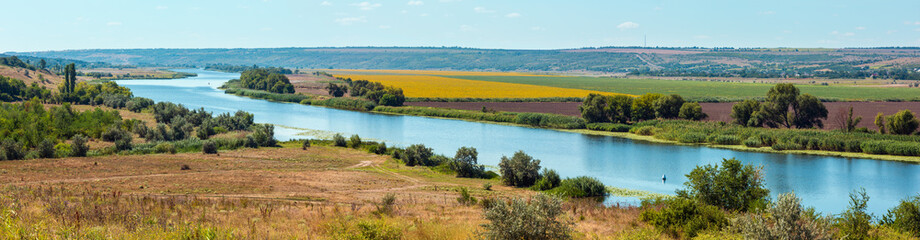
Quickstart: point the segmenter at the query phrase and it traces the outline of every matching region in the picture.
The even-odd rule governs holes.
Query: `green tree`
[[[478,164],[478,153],[476,149],[472,147],[462,147],[457,150],[454,158],[452,160],[449,165],[451,169],[457,173],[457,177],[474,178],[482,176],[484,172],[484,166]]]
[[[780,125],[790,128],[793,126],[793,116],[789,113],[790,109],[795,107],[793,105],[797,103],[796,100],[799,95],[799,89],[790,83],[780,83],[770,89],[767,94],[767,99],[765,109],[769,111],[769,118],[765,119],[765,124],[772,127]]]
[[[346,86],[342,85],[338,85],[330,82],[326,88],[328,93],[329,94],[334,97],[340,97],[344,96],[344,94],[348,92],[348,90]]]
[[[856,126],[862,121],[862,117],[858,116],[854,118],[853,110],[854,110],[853,106],[849,106],[847,114],[845,115],[844,124],[845,124],[844,129],[847,132],[852,132],[856,130]]]
[[[700,104],[696,102],[687,102],[682,105],[679,112],[679,117],[683,119],[694,120],[696,121],[704,119],[708,117],[708,115],[702,111]]]
[[[605,110],[606,114],[612,122],[617,123],[627,123],[631,120],[632,116],[632,112],[633,98],[628,96],[620,95],[616,95],[618,96],[608,97],[609,104]]]
[[[663,96],[654,101],[653,105],[654,107],[656,116],[660,118],[669,119],[675,118],[679,117],[680,110],[684,103],[685,102],[681,96],[676,94],[671,95]]]
[[[39,62],[39,68],[43,70],[46,68],[47,62],[46,63],[45,59],[41,59]]]
[[[886,132],[885,125],[884,114],[880,112],[876,115],[874,122],[874,123],[877,127],[878,128],[880,133],[885,134]]]
[[[747,211],[765,205],[768,201],[769,190],[765,188],[760,168],[742,164],[738,159],[723,159],[722,165],[712,165],[698,166],[687,175],[688,181],[684,183],[686,189],[676,191],[678,196],[697,200],[703,203],[720,207],[724,209],[736,211]]]
[[[871,239],[869,233],[872,228],[871,224],[872,216],[866,212],[869,197],[864,188],[850,193],[850,204],[845,212],[835,219],[835,222],[842,235],[846,236],[846,239]]]
[[[903,110],[890,116],[886,117],[886,122],[887,129],[891,134],[895,134],[906,135],[911,134],[916,131],[916,130],[920,124],[910,110]]]
[[[796,99],[796,104],[793,105],[794,109],[794,115],[793,124],[798,128],[809,128],[817,126],[819,128],[823,128],[824,125],[821,119],[826,119],[828,112],[825,106],[815,97],[809,94],[801,94]]]
[[[608,97],[601,95],[592,93],[587,96],[579,107],[582,116],[588,123],[599,122],[609,122],[610,119],[606,111],[608,103]]]
[[[78,135],[73,136],[71,144],[71,155],[75,157],[85,157],[89,148],[86,144],[86,138],[82,135],[78,134]]]
[[[632,108],[633,112],[632,116],[634,121],[636,122],[645,120],[654,119],[656,115],[654,105],[655,101],[656,101],[663,96],[661,94],[649,93],[641,95],[633,101],[633,104]]]
[[[71,63],[71,64],[66,65],[64,72],[64,82],[62,87],[61,92],[65,94],[71,94],[74,92],[76,85],[76,75],[75,64]]]
[[[732,123],[734,123],[742,126],[755,127],[759,127],[763,125],[757,120],[751,121],[755,117],[755,113],[761,109],[761,105],[760,102],[753,100],[746,100],[742,102],[733,105],[731,115],[730,115],[733,119]]]
[[[533,158],[522,151],[518,151],[510,158],[503,156],[501,159],[499,166],[503,181],[505,185],[519,187],[528,187],[534,184],[539,177],[540,164],[540,160]]]
[[[418,165],[425,166],[434,166],[438,164],[431,160],[434,155],[433,150],[429,148],[422,144],[413,144],[406,148],[404,154],[402,155],[404,163],[408,166],[414,166]]]

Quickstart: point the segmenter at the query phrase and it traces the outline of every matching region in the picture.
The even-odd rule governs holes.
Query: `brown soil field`
[[[295,87],[295,93],[301,93],[325,96],[330,96],[325,88],[329,84],[327,83],[331,81],[342,82],[334,78],[325,76],[318,76],[311,74],[286,74],[290,81]],[[350,96],[348,93],[346,96]]]
[[[498,111],[550,113],[574,116],[581,116],[578,107],[581,102],[406,102],[405,104],[411,106],[417,106],[447,108],[478,111],[484,107]],[[841,120],[846,113],[850,105],[854,107],[854,116],[859,116],[863,119],[857,126],[872,129],[877,129],[873,122],[877,113],[881,112],[888,115],[907,109],[915,113],[920,113],[920,102],[826,102],[825,105],[828,110],[828,118],[824,121],[825,129],[837,129],[844,125]],[[732,120],[730,116],[732,106],[736,103],[701,103],[704,112],[710,117],[706,120],[728,122]]]
[[[153,236],[160,239],[171,233],[185,231],[174,226],[191,226],[196,231],[224,233],[243,239],[353,239],[347,235],[361,232],[368,225],[395,231],[407,239],[471,239],[484,223],[482,206],[458,204],[459,188],[467,188],[476,199],[493,198],[530,197],[533,191],[502,186],[498,180],[462,179],[423,167],[405,167],[390,158],[348,148],[314,146],[304,151],[290,143],[281,148],[242,149],[211,155],[196,153],[25,160],[0,162],[0,209],[17,209],[13,224],[26,225],[23,229],[49,235],[62,230],[74,235],[102,232],[111,238],[144,239]],[[638,220],[639,209],[632,207],[605,207],[593,201],[568,200],[563,204],[565,219],[574,222],[575,235],[582,239],[612,238],[629,239],[631,235],[658,236],[652,238],[663,239],[667,237]],[[395,197],[392,214],[380,214],[381,199],[391,194]],[[482,188],[484,183],[494,184],[490,191]]]

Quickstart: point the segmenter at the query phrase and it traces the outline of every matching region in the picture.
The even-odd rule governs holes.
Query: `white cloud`
[[[362,2],[360,3],[352,4],[350,5],[355,6],[362,10],[372,10],[381,6],[383,5],[379,3]]]
[[[862,26],[859,26],[854,29],[858,30],[866,30],[866,27]]]
[[[842,35],[847,36],[853,36],[856,34],[852,32],[847,32]]]
[[[476,30],[476,28],[472,26],[468,25],[461,25],[460,28],[460,30],[465,32],[474,31]]]
[[[483,7],[475,7],[474,10],[477,13],[492,13],[496,12],[494,10],[490,10]]]
[[[638,28],[639,26],[640,25],[634,22],[628,21],[622,23],[617,26],[618,29],[624,30]]]
[[[351,25],[357,23],[361,23],[366,22],[366,18],[365,16],[362,16],[358,17],[347,17],[335,19],[335,23],[336,22],[342,25]]]
[[[106,23],[107,26],[121,26],[122,24],[121,22],[114,21]]]
[[[332,3],[327,1],[323,1],[323,2],[319,4],[322,6],[331,6],[332,4]]]
[[[155,9],[158,10],[164,10],[168,9],[168,6],[156,6]]]
[[[415,6],[419,6],[424,4],[424,2],[423,1],[411,0],[409,1],[408,1],[407,5]]]
[[[510,18],[514,18],[521,17],[521,14],[514,12],[512,13],[506,14],[505,17]]]
[[[840,32],[835,30],[829,33],[832,35],[838,35],[839,33]]]
[[[389,25],[380,25],[379,28],[382,29],[389,29],[392,27]]]

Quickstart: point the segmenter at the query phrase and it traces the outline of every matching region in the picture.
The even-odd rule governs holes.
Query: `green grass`
[[[497,82],[526,84],[600,91],[631,94],[638,95],[648,93],[677,94],[695,101],[734,101],[742,99],[760,98],[764,97],[769,89],[775,85],[767,83],[751,83],[665,80],[649,79],[630,79],[599,77],[551,77],[529,76],[444,76],[464,79]],[[881,100],[896,100],[907,101],[920,100],[920,88],[899,88],[861,87],[842,86],[836,85],[826,86],[805,84],[796,86],[804,93],[808,93],[827,100],[849,100],[858,101]]]

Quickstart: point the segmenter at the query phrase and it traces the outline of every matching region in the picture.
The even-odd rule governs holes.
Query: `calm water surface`
[[[670,194],[687,180],[685,176],[697,165],[717,163],[723,158],[738,158],[745,163],[763,166],[767,185],[774,197],[779,193],[794,191],[805,203],[824,213],[841,213],[848,204],[848,192],[863,186],[870,195],[869,210],[879,216],[901,199],[920,193],[920,165],[900,162],[802,155],[755,153],[703,147],[657,144],[612,137],[588,135],[550,130],[421,117],[385,115],[252,99],[225,94],[217,88],[230,79],[238,78],[239,74],[194,70],[181,70],[197,73],[198,77],[169,80],[122,80],[117,83],[130,88],[136,96],[182,104],[190,108],[201,108],[218,113],[242,110],[255,114],[255,122],[286,126],[276,128],[276,137],[280,140],[308,137],[317,133],[306,129],[340,133],[344,135],[359,134],[362,138],[384,140],[390,145],[405,146],[415,143],[423,143],[438,153],[450,156],[461,146],[472,146],[478,149],[480,163],[496,167],[502,155],[510,156],[519,149],[540,160],[543,167],[557,170],[564,178],[585,175],[596,177],[607,185]],[[662,175],[667,175],[668,180],[665,184],[661,180]]]

